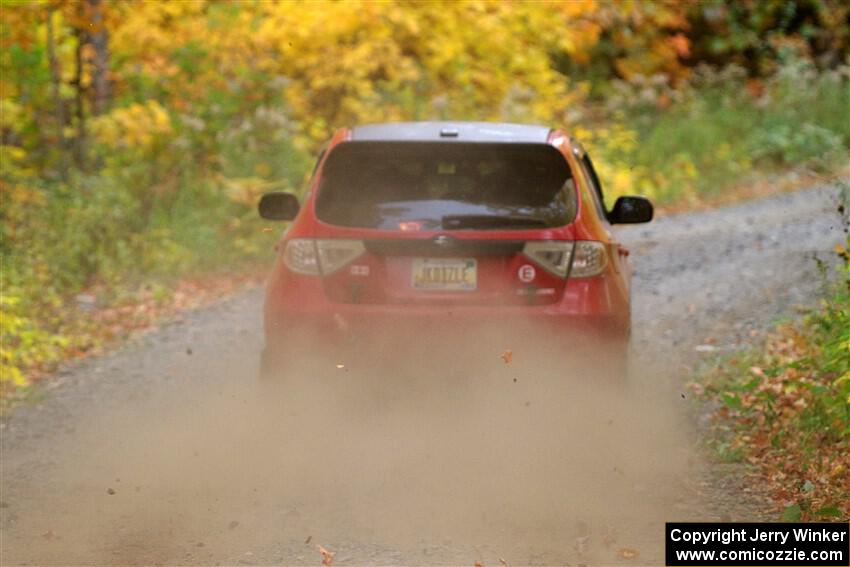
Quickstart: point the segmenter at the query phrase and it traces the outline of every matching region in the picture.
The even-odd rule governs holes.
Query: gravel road
[[[1,564],[321,564],[317,544],[337,553],[334,564],[498,564],[501,557],[511,564],[661,564],[664,520],[741,520],[768,517],[772,503],[742,482],[743,470],[706,464],[695,449],[698,429],[686,384],[700,361],[746,346],[763,329],[816,300],[821,282],[813,255],[826,259],[846,228],[837,211],[839,189],[827,186],[716,210],[661,218],[653,223],[618,229],[633,252],[635,376],[627,395],[577,389],[567,398],[553,396],[536,376],[548,361],[523,361],[521,351],[510,368],[497,358],[504,345],[493,345],[493,356],[476,364],[476,377],[455,391],[450,380],[410,380],[412,393],[397,387],[381,394],[380,383],[407,384],[406,377],[373,376],[371,387],[326,381],[280,400],[256,385],[256,362],[261,343],[261,289],[249,289],[211,307],[189,313],[107,355],[73,364],[45,383],[38,395],[9,413],[2,422]],[[316,360],[317,372],[332,371],[340,360]]]

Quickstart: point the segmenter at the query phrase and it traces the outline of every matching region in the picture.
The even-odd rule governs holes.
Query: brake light
[[[319,269],[315,241],[312,239],[292,239],[287,241],[283,256],[284,263],[288,269],[296,273],[304,275],[319,275]]]
[[[363,254],[366,250],[363,242],[358,240],[322,239],[316,241],[318,250],[322,274],[325,275],[332,273],[342,268]]]
[[[559,277],[566,278],[568,274],[572,277],[592,277],[601,274],[607,264],[607,255],[604,243],[593,241],[530,241],[524,245],[523,254],[534,261],[549,272]]]
[[[598,275],[602,273],[607,264],[607,255],[604,243],[593,241],[580,241],[576,243],[572,261],[572,268],[570,272],[570,277],[590,277]]]
[[[354,260],[365,252],[365,247],[361,241],[355,240],[331,239],[292,239],[287,242],[284,252],[283,259],[286,266],[293,272],[304,275],[326,275],[337,271]]]
[[[523,250],[523,254],[534,261],[546,270],[555,275],[562,278],[566,277],[569,270],[573,252],[574,242],[568,241],[530,241],[525,243]]]

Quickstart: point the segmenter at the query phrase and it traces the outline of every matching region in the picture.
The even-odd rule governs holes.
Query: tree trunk
[[[63,180],[67,180],[68,166],[67,157],[67,146],[64,134],[65,120],[64,104],[61,97],[60,87],[61,81],[61,73],[55,50],[55,38],[53,21],[54,11],[51,9],[48,13],[46,24],[47,40],[47,54],[51,80],[51,92],[53,100],[54,112],[54,117],[56,128],[56,137],[59,149],[59,160],[60,174]]]
[[[75,54],[75,76],[73,83],[76,89],[75,100],[75,115],[77,124],[77,134],[74,145],[74,155],[75,161],[78,167],[85,170],[84,156],[85,158],[86,130],[85,101],[85,87],[83,83],[84,67],[84,54],[85,46],[88,40],[88,34],[83,29],[77,28],[74,31],[77,40],[77,44]]]
[[[108,33],[104,20],[102,0],[86,0],[87,5],[86,10],[90,19],[90,28],[88,32],[88,37],[93,49],[93,57],[92,88],[93,92],[92,107],[92,115],[99,115],[106,111],[111,97],[111,88],[109,77]]]

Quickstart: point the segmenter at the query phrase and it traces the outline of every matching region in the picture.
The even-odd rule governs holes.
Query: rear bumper
[[[568,281],[562,297],[556,303],[536,305],[413,304],[364,304],[338,303],[329,300],[319,280],[311,277],[298,277],[279,269],[274,272],[267,288],[264,314],[266,341],[269,346],[283,344],[314,348],[319,346],[337,348],[355,343],[361,349],[373,344],[388,346],[399,343],[407,345],[425,340],[458,344],[480,343],[489,340],[512,345],[524,340],[555,345],[598,340],[627,344],[630,332],[630,309],[627,290],[622,279],[611,275]]]
[[[308,348],[319,346],[337,348],[348,346],[367,347],[371,345],[391,346],[395,344],[408,345],[418,342],[461,344],[480,344],[484,342],[496,342],[507,345],[527,342],[572,345],[589,342],[628,342],[630,331],[628,314],[575,314],[558,311],[556,306],[525,307],[515,306],[456,306],[446,307],[399,305],[350,305],[340,304],[317,310],[280,310],[266,313],[266,340],[269,345],[297,345]]]

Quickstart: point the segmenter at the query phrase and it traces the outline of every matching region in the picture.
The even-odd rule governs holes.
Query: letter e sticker
[[[535,280],[536,275],[536,271],[534,267],[528,264],[525,264],[520,267],[517,274],[520,281],[524,283],[529,283]]]

